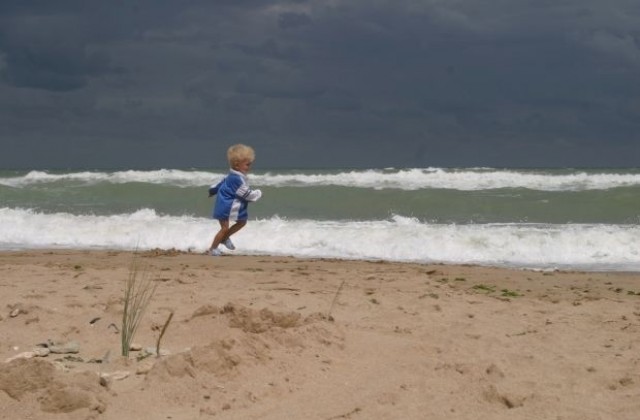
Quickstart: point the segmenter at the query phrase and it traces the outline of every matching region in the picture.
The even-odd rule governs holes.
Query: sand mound
[[[192,314],[191,319],[210,315],[219,316],[227,321],[228,327],[241,330],[239,334],[228,331],[228,337],[215,339],[203,346],[197,346],[185,352],[167,357],[156,363],[147,375],[147,381],[166,381],[171,379],[188,377],[193,378],[200,374],[212,374],[220,378],[231,377],[237,366],[244,362],[266,363],[273,358],[271,354],[279,349],[305,348],[307,341],[328,345],[334,342],[341,342],[343,339],[323,326],[315,325],[324,321],[323,317],[316,314],[303,318],[302,314],[294,311],[284,312],[273,311],[266,308],[256,310],[232,303],[228,303],[221,309],[212,305],[206,305],[199,308]]]
[[[51,362],[39,359],[18,359],[10,363],[0,365],[0,390],[6,392],[8,396],[20,402],[34,393],[40,404],[40,409],[45,412],[54,413],[67,413],[82,409],[88,409],[92,411],[104,412],[106,408],[104,400],[106,392],[100,385],[99,376],[92,372],[85,372],[74,374],[62,372]]]
[[[11,363],[0,365],[0,390],[4,391],[13,399],[19,400],[23,397],[25,393],[34,392],[44,388],[54,380],[56,367],[49,362],[37,359],[18,359]]]
[[[223,308],[223,313],[229,315],[229,325],[233,328],[239,328],[245,332],[250,333],[262,333],[274,327],[285,328],[290,328],[298,326],[302,317],[300,313],[296,312],[274,312],[265,308],[259,311],[248,308],[237,306],[230,303]]]
[[[196,377],[198,373],[209,373],[221,377],[230,374],[234,367],[240,363],[240,357],[233,352],[233,342],[226,342],[223,340],[213,342],[209,345],[197,347],[189,351],[175,355],[168,356],[156,363],[147,375],[147,380],[151,382],[159,381],[164,382],[172,379],[188,377],[192,378]]]
[[[127,374],[114,382],[111,373],[104,373],[103,380],[95,370],[95,365],[79,362],[72,366],[79,372],[70,372],[59,362],[41,358],[19,358],[0,366],[0,388],[16,406],[25,401],[37,401],[40,414],[30,411],[23,416],[77,412],[83,410],[81,416],[105,412],[115,394],[112,390],[122,388],[123,384],[129,383],[131,395],[160,395],[162,399],[175,398],[182,402],[189,400],[188,395],[197,395],[205,390],[211,403],[216,402],[218,407],[238,406],[238,399],[226,397],[226,387],[245,387],[245,375],[258,375],[275,379],[265,381],[273,384],[283,373],[293,372],[298,364],[315,359],[319,348],[331,347],[342,348],[344,337],[336,330],[336,326],[317,313],[305,317],[297,311],[280,312],[267,309],[252,309],[239,304],[229,303],[222,308],[212,305],[200,306],[185,323],[198,319],[198,328],[211,329],[211,340],[178,353],[158,358],[151,356],[145,358],[117,359],[101,368],[108,370],[125,367]],[[243,391],[248,395],[246,404],[256,402],[254,391]]]

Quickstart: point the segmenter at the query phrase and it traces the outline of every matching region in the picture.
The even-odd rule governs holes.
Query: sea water
[[[260,170],[249,174],[249,184],[264,191],[262,199],[249,205],[250,221],[234,238],[237,254],[362,259],[432,263],[455,263],[549,269],[560,268],[598,270],[640,271],[640,169],[611,170],[597,169],[534,170],[481,168],[391,168],[363,170]],[[86,249],[176,249],[201,253],[208,247],[219,224],[210,218],[213,202],[207,195],[208,186],[225,176],[225,169],[163,169],[159,170],[0,171],[0,250],[59,248]]]

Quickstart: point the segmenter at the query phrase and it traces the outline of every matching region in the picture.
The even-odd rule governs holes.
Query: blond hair
[[[227,157],[229,164],[231,168],[236,168],[239,163],[246,161],[253,162],[255,159],[255,152],[253,148],[249,146],[242,144],[237,144],[229,147],[227,153]]]

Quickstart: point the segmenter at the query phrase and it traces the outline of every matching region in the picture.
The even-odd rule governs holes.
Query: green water
[[[263,192],[263,199],[250,205],[250,218],[270,218],[274,216],[289,219],[335,220],[385,220],[395,215],[414,218],[433,223],[507,223],[518,222],[541,223],[588,223],[633,224],[639,221],[640,187],[625,187],[602,190],[572,191],[540,191],[524,189],[505,189],[470,191],[443,189],[426,189],[409,191],[397,189],[376,189],[334,186],[282,187],[258,186]],[[181,216],[209,217],[214,200],[207,197],[207,187],[178,187],[164,184],[132,183],[119,184],[101,183],[92,185],[55,182],[16,188],[0,185],[0,207],[31,209],[46,213],[63,212],[75,214],[105,215],[131,213],[141,209],[154,209],[158,214]]]

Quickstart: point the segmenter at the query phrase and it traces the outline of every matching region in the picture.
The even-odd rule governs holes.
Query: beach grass
[[[122,356],[128,357],[132,341],[139,326],[142,318],[156,290],[157,286],[151,279],[148,265],[140,263],[138,254],[134,252],[124,290],[124,308],[122,321],[121,336]]]

